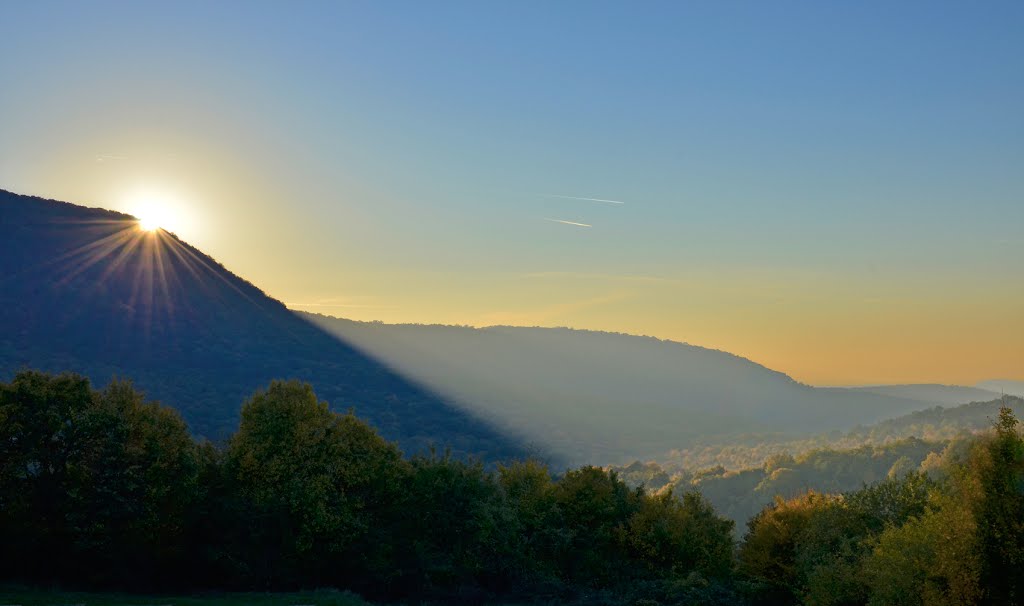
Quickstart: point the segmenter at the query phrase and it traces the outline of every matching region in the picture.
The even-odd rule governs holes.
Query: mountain
[[[0,374],[8,376],[22,367],[81,372],[101,384],[118,375],[132,378],[148,394],[178,408],[197,434],[221,439],[235,427],[241,401],[274,378],[298,378],[312,383],[320,396],[342,411],[351,407],[410,452],[434,443],[494,460],[534,449],[561,463],[609,463],[657,455],[698,442],[750,433],[780,433],[797,436],[867,424],[969,395],[970,388],[903,386],[864,389],[816,388],[730,353],[655,338],[561,328],[471,327],[366,323],[294,312],[172,234],[142,232],[128,215],[0,192]]]
[[[1024,381],[1006,380],[989,380],[977,384],[976,387],[998,393],[1002,393],[1019,397],[1024,397]]]
[[[319,396],[341,411],[351,408],[408,451],[420,451],[432,443],[493,460],[524,453],[519,444],[465,410],[449,403],[305,320],[190,245],[164,231],[142,232],[133,217],[118,213],[0,191],[0,367],[4,379],[22,368],[80,372],[102,385],[115,376],[132,378],[147,394],[179,409],[195,434],[218,439],[235,429],[242,400],[274,378],[296,378],[312,383]]]
[[[908,385],[887,385],[844,388],[854,391],[879,394],[889,396],[909,399],[936,405],[953,405],[994,399],[1000,396],[1000,391],[975,387],[968,387],[951,385],[929,384],[912,384]]]
[[[485,328],[431,325],[388,325],[377,322],[359,322],[306,313],[306,318],[409,377],[458,402],[511,433],[531,440],[568,461],[605,463],[656,455],[703,438],[758,432],[808,433],[848,428],[929,407],[920,400],[886,394],[835,388],[813,388],[744,358],[723,352],[655,338],[561,328],[529,328],[501,326]]]

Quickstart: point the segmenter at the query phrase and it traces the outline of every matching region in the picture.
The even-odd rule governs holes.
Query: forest
[[[793,497],[810,489],[835,493],[849,491],[912,471],[936,473],[949,452],[957,452],[973,442],[975,435],[990,429],[1002,406],[1024,410],[1024,399],[1005,395],[1000,399],[945,408],[938,406],[846,432],[835,431],[807,437],[755,434],[735,435],[729,442],[719,438],[667,453],[653,460],[612,467],[627,484],[654,490],[699,490],[719,512],[741,525],[778,496]]]
[[[237,431],[220,444],[194,438],[177,411],[146,399],[129,381],[115,381],[98,391],[82,376],[24,371],[0,386],[0,574],[4,583],[89,590],[168,592],[223,590],[287,591],[328,587],[349,590],[375,601],[408,603],[709,604],[1013,604],[1024,600],[1024,519],[1024,444],[1012,408],[1002,405],[987,431],[958,440],[924,466],[894,465],[877,482],[846,491],[802,490],[762,507],[739,529],[701,494],[706,484],[694,481],[654,492],[627,484],[615,470],[587,466],[561,471],[527,459],[492,465],[439,451],[408,457],[352,413],[336,414],[304,382],[275,380],[243,402]]]

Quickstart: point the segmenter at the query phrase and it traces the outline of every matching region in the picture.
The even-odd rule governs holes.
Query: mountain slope
[[[559,328],[469,327],[365,323],[306,313],[307,318],[410,377],[467,406],[515,434],[526,436],[568,460],[604,463],[659,454],[702,437],[757,432],[811,432],[852,427],[928,407],[922,401],[854,390],[813,388],[743,358],[719,351],[646,337]]]
[[[128,215],[0,191],[0,365],[0,374],[7,378],[22,367],[79,372],[102,384],[114,376],[131,377],[147,394],[179,409],[196,434],[220,439],[234,429],[242,400],[274,378],[298,378],[313,384],[319,396],[341,411],[351,408],[378,427],[386,438],[398,440],[407,451],[417,451],[434,442],[464,453],[476,453],[491,459],[521,454],[520,446],[471,414],[453,406],[302,319],[201,252],[166,232],[144,233]]]

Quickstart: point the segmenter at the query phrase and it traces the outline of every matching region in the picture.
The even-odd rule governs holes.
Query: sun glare
[[[128,206],[129,212],[138,219],[137,225],[140,230],[148,232],[153,232],[159,229],[174,231],[182,228],[182,216],[180,205],[173,199],[166,196],[150,194],[145,194],[132,197]]]
[[[156,230],[160,228],[160,223],[155,218],[146,216],[139,217],[138,225],[140,229],[144,231],[151,232]]]

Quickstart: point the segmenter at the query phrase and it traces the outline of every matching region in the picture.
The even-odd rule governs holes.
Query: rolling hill
[[[654,338],[562,328],[530,328],[499,326],[486,328],[431,325],[388,325],[376,322],[359,322],[306,313],[306,318],[408,376],[474,411],[515,435],[525,436],[552,452],[571,461],[616,462],[624,458],[653,456],[700,439],[756,432],[784,432],[794,435],[853,428],[938,404],[890,394],[838,388],[817,388],[801,384],[784,374],[729,353]]]
[[[179,409],[194,433],[218,440],[235,429],[242,400],[274,378],[297,378],[312,383],[319,396],[341,411],[351,408],[411,453],[435,444],[492,460],[524,454],[520,445],[465,410],[454,406],[311,324],[196,249],[166,231],[142,232],[132,217],[108,211],[0,191],[0,371],[4,379],[23,368],[82,373],[101,385],[116,376],[132,378],[148,395]]]

